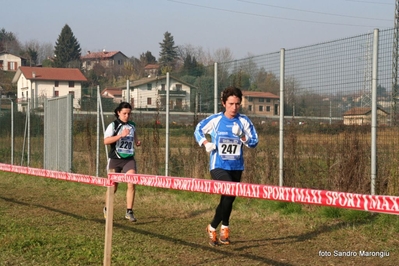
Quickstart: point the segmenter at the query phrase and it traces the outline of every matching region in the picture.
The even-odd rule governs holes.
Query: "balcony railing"
[[[169,93],[170,96],[179,97],[185,97],[187,93],[186,91],[180,90],[178,91],[174,90],[170,90]],[[161,96],[166,96],[166,92],[168,91],[165,90],[158,90],[158,94]]]

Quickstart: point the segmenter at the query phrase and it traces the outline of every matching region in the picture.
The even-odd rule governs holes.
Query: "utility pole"
[[[397,109],[398,93],[398,56],[399,34],[399,0],[396,0],[395,3],[394,27],[393,46],[393,56],[392,61],[393,65],[392,70],[393,71],[392,76],[392,98],[391,119],[391,125],[396,125],[397,123],[397,116],[396,118]]]

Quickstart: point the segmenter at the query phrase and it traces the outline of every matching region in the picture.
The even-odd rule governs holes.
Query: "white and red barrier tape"
[[[61,180],[76,182],[94,185],[101,186],[113,186],[113,182],[106,178],[102,178],[86,175],[70,173],[66,172],[62,172],[51,170],[42,169],[27,167],[4,164],[0,163],[0,170],[10,172],[24,174],[56,179]]]
[[[3,164],[0,163],[0,170],[4,171],[45,177],[102,186],[111,186],[116,182],[120,182],[133,183],[139,185],[180,190],[206,193],[213,194],[219,194],[260,199],[281,201],[334,207],[366,211],[399,215],[399,197],[380,195],[370,195],[331,191],[289,187],[285,187],[256,184],[231,182],[200,179],[137,174],[130,174],[112,173],[108,174],[108,179],[84,175],[41,169]]]
[[[219,194],[252,198],[282,201],[307,204],[312,204],[366,211],[393,214],[399,214],[399,197],[378,195],[369,195],[330,191],[300,188],[273,186],[257,184],[243,183],[199,179],[136,174],[129,174],[109,173],[109,178],[115,182],[126,182],[140,185],[180,190],[200,192],[214,194]]]

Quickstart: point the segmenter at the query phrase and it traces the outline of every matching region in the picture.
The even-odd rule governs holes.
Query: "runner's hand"
[[[241,129],[237,123],[235,121],[234,124],[232,128],[232,133],[237,136],[241,138],[244,135]]]
[[[205,148],[207,152],[210,152],[216,149],[216,145],[215,144],[211,142],[207,142],[205,145]]]

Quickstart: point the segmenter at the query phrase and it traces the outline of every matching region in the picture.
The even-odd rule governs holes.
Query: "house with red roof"
[[[19,67],[13,78],[12,83],[17,84],[17,92],[18,110],[22,111],[26,110],[28,101],[31,103],[31,108],[38,108],[43,106],[44,99],[68,95],[69,94],[73,94],[74,98],[73,103],[74,108],[80,109],[81,91],[81,83],[87,81],[86,78],[80,70],[76,68],[54,68],[32,67],[23,66]]]
[[[113,99],[113,102],[118,103],[122,102],[122,88],[106,88],[101,91],[101,96],[104,98],[109,98]]]
[[[160,67],[159,64],[147,64],[144,68],[145,75],[151,77],[152,75],[152,77],[156,76],[161,72],[159,71]]]
[[[252,114],[270,116],[275,116],[279,115],[279,109],[280,97],[274,94],[269,92],[251,91],[242,91],[243,95],[241,106],[245,114]]]
[[[343,119],[344,125],[370,125],[371,123],[372,117],[372,111],[371,107],[355,107],[351,109],[350,109],[343,114]],[[380,125],[386,125],[389,117],[389,113],[381,108],[377,106],[377,123]]]
[[[87,55],[81,56],[82,65],[82,69],[86,71],[93,69],[94,65],[99,64],[105,68],[123,67],[124,63],[128,60],[128,57],[121,52],[119,51],[106,51],[104,50],[100,52],[92,52],[88,51]]]

